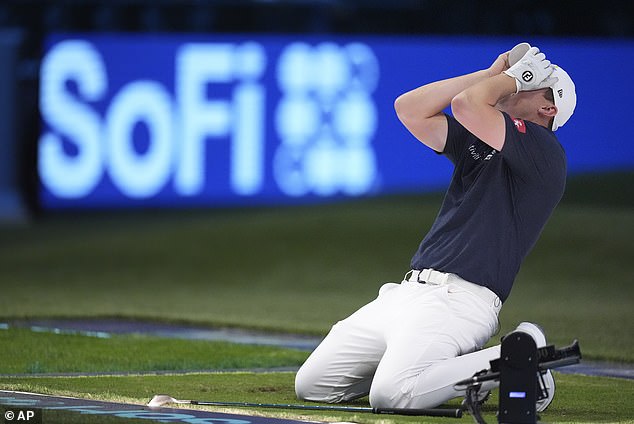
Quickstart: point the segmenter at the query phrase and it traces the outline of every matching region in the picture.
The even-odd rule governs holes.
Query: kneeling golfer
[[[546,222],[563,195],[566,176],[566,155],[554,132],[571,118],[576,102],[575,87],[568,74],[561,68],[552,64],[538,48],[523,43],[498,57],[488,69],[424,85],[400,96],[395,103],[397,115],[406,128],[420,141],[453,162],[455,169],[439,214],[411,260],[411,269],[400,284],[388,283],[382,286],[377,298],[334,326],[297,373],[295,385],[297,396],[305,401],[342,402],[369,395],[370,406],[377,408],[432,408],[464,393],[454,388],[454,384],[489,366],[489,361],[499,357],[500,346],[481,349],[498,330],[498,314],[511,289],[521,263],[536,242]],[[516,328],[533,336],[538,347],[546,344],[545,335],[537,325],[525,322]],[[550,404],[554,391],[554,381],[549,371],[545,377],[549,398],[538,401],[537,410],[542,411]],[[442,111],[450,104],[453,117]]]

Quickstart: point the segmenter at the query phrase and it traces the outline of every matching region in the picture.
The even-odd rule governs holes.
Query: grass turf
[[[83,377],[51,377],[0,378],[0,386],[6,389],[46,393],[53,393],[71,396],[144,404],[156,393],[166,393],[177,398],[216,401],[236,401],[266,403],[298,403],[293,392],[293,373],[204,373],[192,375]],[[542,414],[542,420],[552,423],[632,423],[634,412],[631,398],[634,393],[634,381],[618,379],[569,375],[556,373],[557,390],[555,399],[547,411]],[[212,408],[222,412],[249,414],[253,413],[264,414],[269,416],[318,420],[357,422],[380,424],[462,422],[472,422],[472,418],[466,414],[461,420],[449,420],[445,418],[378,416],[362,414],[304,411],[300,412],[249,408]],[[493,412],[497,409],[496,391],[485,407],[485,419],[489,422],[497,422]],[[353,404],[367,406],[367,399],[361,399]],[[449,405],[456,407],[458,401],[452,401]]]
[[[43,333],[34,333],[26,329],[0,330],[0,374],[85,373],[210,370],[257,368],[268,368],[298,366],[309,356],[307,352],[268,346],[241,345],[224,342],[196,341],[137,336],[113,336],[109,338],[97,338],[78,335],[70,335]]]
[[[418,243],[431,224],[442,200],[437,196],[410,196],[369,199],[319,206],[241,210],[110,213],[48,216],[26,227],[0,228],[0,319],[31,317],[127,317],[270,329],[323,334],[334,323],[374,297],[382,282],[400,280]],[[586,177],[571,181],[565,200],[555,212],[533,252],[528,257],[501,315],[501,336],[524,320],[536,321],[546,329],[550,340],[560,346],[578,338],[586,358],[634,362],[634,275],[632,241],[634,237],[634,197],[619,198],[634,186],[634,173],[602,176],[594,183]],[[601,187],[588,195],[586,187]]]
[[[47,217],[25,228],[0,228],[0,314],[3,319],[37,317],[131,317],[318,333],[322,334],[335,322],[372,298],[382,282],[400,278],[420,238],[430,226],[441,202],[439,196],[385,198],[311,207],[182,212],[97,214]],[[502,335],[523,319],[541,322],[556,345],[568,344],[573,336],[579,338],[585,358],[634,362],[633,261],[631,243],[634,233],[634,209],[632,192],[634,174],[626,173],[593,179],[586,176],[569,186],[567,197],[555,213],[533,253],[528,258],[502,314]],[[79,378],[0,378],[1,388],[144,402],[159,388],[176,396],[267,402],[294,402],[291,374],[231,374],[174,376],[87,377]],[[117,367],[140,370],[148,351],[164,343],[132,338],[108,339],[108,346],[58,338],[50,340],[49,348],[38,335],[2,330],[4,356],[20,373],[60,369],[81,358],[74,369],[85,371],[93,361],[112,372]],[[559,375],[557,401],[544,417],[550,422],[631,422],[633,381]],[[208,368],[212,362],[211,347],[184,341],[182,346],[167,349],[178,360],[162,364],[156,357],[147,368],[174,368],[188,354],[189,367]],[[133,345],[143,346],[134,362],[116,364],[103,358],[134,351]],[[379,418],[340,416],[337,420],[379,422]],[[62,343],[79,343],[78,352],[72,354]],[[252,357],[259,367],[267,362],[259,352]],[[419,418],[398,418],[394,422],[424,422]],[[223,355],[241,357],[242,353],[227,350]],[[297,359],[285,358],[280,363],[296,364]],[[601,188],[589,197],[587,187]],[[99,350],[100,359],[89,356]]]

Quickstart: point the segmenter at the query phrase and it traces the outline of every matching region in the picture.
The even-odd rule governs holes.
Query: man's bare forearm
[[[489,74],[489,70],[481,70],[472,73],[427,84],[405,93],[397,98],[395,105],[398,114],[400,118],[423,119],[434,116],[440,113],[449,106],[453,98],[458,94],[477,83],[488,78]]]
[[[499,75],[479,82],[469,87],[459,94],[469,99],[474,105],[474,110],[484,106],[494,107],[498,102],[501,99],[511,94],[515,93],[516,89],[514,79],[505,74],[499,74]]]
[[[515,80],[503,73],[474,84],[455,96],[451,104],[453,115],[461,124],[480,139],[498,151],[502,149],[505,137],[504,124],[504,119],[495,106],[501,99],[515,92],[516,88]]]
[[[400,120],[404,125],[416,138],[435,151],[440,152],[444,150],[448,128],[447,121],[441,114],[451,103],[454,97],[468,88],[502,72],[508,67],[508,52],[499,55],[489,68],[471,73],[427,84],[406,93],[398,97],[395,102],[395,109]]]

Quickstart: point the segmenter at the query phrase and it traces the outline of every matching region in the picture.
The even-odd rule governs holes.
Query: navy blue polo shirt
[[[497,151],[473,135],[454,118],[447,114],[448,130],[446,145],[442,154],[448,157],[455,166],[451,181],[438,215],[430,230],[421,243],[411,262],[412,269],[432,268],[439,271],[457,274],[463,279],[489,288],[505,301],[509,294],[522,262],[536,242],[546,222],[563,195],[566,177],[566,156],[563,148],[552,131],[531,122],[515,119],[503,113],[506,127],[505,143],[501,151]]]

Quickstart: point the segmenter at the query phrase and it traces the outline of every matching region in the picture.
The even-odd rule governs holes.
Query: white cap
[[[551,76],[559,79],[552,87],[555,106],[557,107],[558,111],[554,118],[552,130],[554,131],[565,124],[572,115],[575,109],[577,97],[574,83],[567,72],[557,65],[553,65],[554,71]]]

